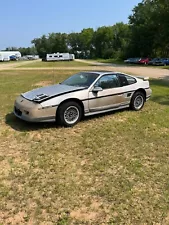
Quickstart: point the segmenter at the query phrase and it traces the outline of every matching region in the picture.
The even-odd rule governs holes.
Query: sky
[[[1,16],[0,29],[0,48],[1,50],[11,46],[16,47],[27,47],[31,46],[31,40],[32,40],[41,36],[44,34],[55,32],[63,32],[67,33],[74,32],[80,32],[83,28],[87,28],[91,27],[96,29],[100,26],[107,26],[115,24],[117,22],[121,22],[128,23],[128,16],[132,13],[132,9],[142,0],[80,0],[19,0],[0,0],[0,12]]]

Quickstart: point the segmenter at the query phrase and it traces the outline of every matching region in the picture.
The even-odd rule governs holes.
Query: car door
[[[137,80],[133,77],[125,74],[119,73],[118,72],[117,76],[120,82],[122,94],[121,101],[121,105],[129,105],[133,94],[137,88],[137,84],[136,86]]]
[[[124,100],[123,99],[122,88],[119,80],[116,74],[106,74],[108,75],[103,75],[94,85],[90,90],[89,93],[89,110],[90,112],[97,111],[107,110],[109,109],[118,108]]]

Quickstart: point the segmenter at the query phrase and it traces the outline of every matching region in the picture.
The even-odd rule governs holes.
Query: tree
[[[93,28],[86,28],[88,29],[83,29],[79,35],[79,38],[81,47],[81,51],[83,51],[85,56],[85,57],[90,58],[91,55],[93,51],[93,38],[94,32]]]
[[[17,51],[19,49],[16,47],[8,47],[4,50],[7,51]]]
[[[109,58],[113,57],[114,50],[113,47],[113,32],[112,27],[108,27],[104,26],[105,27],[100,27],[95,31],[93,39],[93,42],[95,50],[95,56],[99,58]]]
[[[35,46],[30,46],[32,47],[26,47],[28,48],[22,47],[18,47],[20,48],[14,47],[8,47],[4,50],[7,51],[19,51],[20,52],[22,56],[27,55],[36,55],[37,54],[37,50],[36,50]]]
[[[26,48],[19,48],[23,55],[26,54],[32,54],[36,52],[42,57],[46,57],[47,53],[67,52],[74,53],[76,57],[87,58],[120,58],[122,59],[128,57],[152,57],[156,56],[160,57],[169,57],[169,31],[168,27],[169,21],[169,7],[168,0],[142,0],[142,2],[135,6],[129,18],[129,24],[117,23],[112,26],[106,26],[100,27],[96,30],[89,28],[83,29],[79,32],[67,34],[65,33],[51,33],[47,35],[43,35],[39,38],[32,40],[34,47]],[[8,47],[7,50],[15,50],[18,48],[12,47]]]
[[[131,55],[136,56],[136,55],[141,56],[168,56],[169,54],[169,43],[168,39],[169,33],[168,27],[169,21],[169,9],[168,0],[144,0],[136,6],[133,10],[133,14],[129,17],[129,21],[131,28],[131,34],[130,51]]]
[[[47,53],[48,54],[60,52],[66,52],[68,51],[67,40],[67,34],[63,33],[50,33],[48,36],[44,35],[43,34],[41,38],[37,38],[33,40],[32,39],[32,44],[34,44],[40,57],[45,57]]]

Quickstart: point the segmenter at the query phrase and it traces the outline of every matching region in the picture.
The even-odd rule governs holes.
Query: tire
[[[138,111],[142,109],[144,105],[145,101],[145,96],[143,92],[137,91],[137,93],[136,91],[132,97],[130,105],[130,108],[133,110]]]
[[[61,126],[68,127],[72,127],[80,121],[82,117],[82,108],[77,102],[71,101],[70,102],[66,102],[60,105],[60,106],[57,113],[56,118],[57,124],[58,122]]]

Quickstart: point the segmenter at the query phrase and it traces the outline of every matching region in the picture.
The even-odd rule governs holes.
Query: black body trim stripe
[[[113,96],[120,95],[132,92],[135,92],[133,91],[128,91],[130,92],[125,92],[114,94],[103,96],[95,97],[81,100],[83,101],[92,100],[102,98],[109,97]]]
[[[130,97],[132,94],[133,93],[127,93],[127,97]]]
[[[40,103],[44,102],[56,97],[61,96],[65,94],[73,93],[76,92],[81,91],[86,89],[88,88],[84,88],[79,90],[74,90],[66,92],[60,94],[54,95],[45,99],[43,99],[39,101],[34,101],[32,102]],[[132,90],[130,91],[125,92],[109,95],[103,96],[91,98],[89,99],[90,98],[86,99],[79,99],[82,101],[92,100],[97,98],[101,98],[113,96],[124,94],[136,91],[137,90]],[[144,90],[149,89],[150,89],[149,86],[148,88],[144,88]]]
[[[41,103],[47,101],[51,99],[62,95],[71,93],[81,91],[86,89],[88,88],[84,88],[79,90],[74,90],[62,93],[51,96],[47,98],[43,99],[39,101],[35,101],[35,100],[32,102]]]
[[[132,91],[123,92],[109,95],[97,97],[89,98],[80,100],[83,101],[92,100],[102,98],[113,96],[125,94],[137,91],[138,90],[130,90]],[[150,88],[144,88],[145,90]]]
[[[57,107],[59,105],[52,105],[48,106],[42,107],[42,109],[53,108],[53,107]]]

